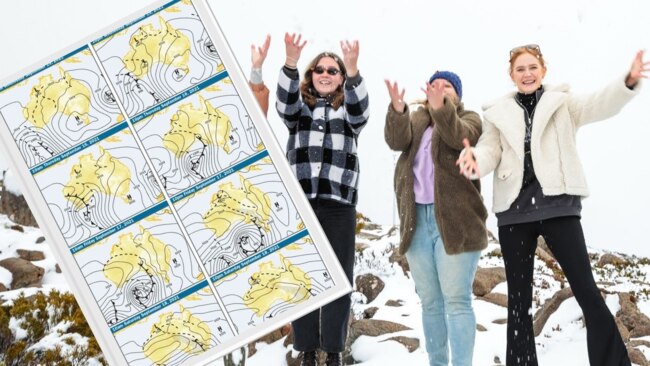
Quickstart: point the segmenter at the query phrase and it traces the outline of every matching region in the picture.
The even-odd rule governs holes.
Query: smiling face
[[[514,58],[514,59],[511,63],[510,76],[520,92],[524,94],[530,94],[536,91],[541,85],[546,72],[546,70],[539,58],[528,52],[524,52]]]
[[[338,63],[332,57],[322,57],[317,63],[312,72],[312,82],[314,87],[318,94],[324,97],[334,93],[343,82],[343,75]],[[335,76],[330,74],[335,73]]]

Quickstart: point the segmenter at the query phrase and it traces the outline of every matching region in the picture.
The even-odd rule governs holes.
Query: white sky
[[[573,0],[544,2],[498,1],[440,1],[421,0],[399,3],[388,1],[331,0],[326,2],[240,0],[227,2],[208,0],[232,48],[246,74],[250,66],[250,43],[260,43],[268,32],[274,37],[264,70],[266,83],[274,90],[278,70],[284,61],[284,31],[304,33],[309,42],[299,66],[303,67],[317,53],[326,49],[339,51],[338,40],[359,39],[361,46],[359,66],[370,87],[371,121],[360,137],[361,178],[359,210],[375,221],[388,224],[394,221],[392,179],[394,155],[386,146],[383,137],[384,118],[389,99],[383,83],[384,77],[398,80],[407,90],[406,100],[419,99],[421,86],[436,69],[451,69],[462,77],[466,108],[479,111],[481,104],[514,89],[507,74],[508,51],[515,45],[539,42],[548,63],[547,83],[569,82],[577,92],[592,91],[626,72],[636,50],[650,46],[649,3],[645,0],[622,0],[615,3],[603,0]],[[650,136],[650,91],[645,90],[617,116],[605,123],[585,127],[579,134],[578,144],[592,195],[583,202],[583,222],[588,246],[650,256],[650,242],[645,231],[650,197],[646,189],[648,173],[644,163],[646,136]],[[23,0],[8,3],[0,14],[0,39],[3,49],[0,65],[0,79],[4,79],[151,3],[147,1],[117,0],[102,2],[75,0],[42,1]],[[271,109],[268,119],[283,147],[287,136],[284,126]],[[491,207],[491,179],[483,179],[486,204]],[[495,220],[491,214],[489,228],[496,233]]]

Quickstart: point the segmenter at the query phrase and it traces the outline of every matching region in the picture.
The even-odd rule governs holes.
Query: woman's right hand
[[[456,162],[456,164],[460,169],[460,174],[462,174],[468,179],[479,179],[480,175],[476,161],[473,155],[473,152],[468,139],[464,137],[463,144],[465,148],[462,154]]]
[[[265,41],[262,46],[258,47],[252,43],[251,48],[251,56],[252,68],[257,69],[261,69],[268,52],[270,46],[271,36],[267,34]]]
[[[286,58],[285,65],[293,68],[297,68],[297,64],[301,54],[303,48],[307,42],[306,40],[301,42],[301,34],[291,33],[293,34],[285,33],[285,38],[284,38],[286,49]]]
[[[403,99],[405,94],[405,90],[403,89],[399,90],[399,87],[396,81],[392,83],[389,80],[385,79],[385,83],[387,87],[391,99],[391,103],[394,110],[399,113],[403,113],[405,108],[405,104]]]

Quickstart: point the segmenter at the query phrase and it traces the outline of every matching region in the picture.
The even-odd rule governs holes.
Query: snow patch
[[[13,276],[11,272],[10,272],[6,269],[2,267],[0,267],[0,284],[3,284],[8,290],[10,287],[10,285],[13,279]]]
[[[21,327],[21,326],[24,321],[23,319],[17,319],[13,317],[11,317],[9,323],[9,328],[12,332],[16,340],[21,340],[27,338],[28,335],[26,330]]]
[[[18,178],[13,172],[12,170],[8,170],[5,175],[4,180],[4,186],[6,191],[13,193],[13,194],[18,196],[22,195],[21,190],[21,186],[20,182]]]

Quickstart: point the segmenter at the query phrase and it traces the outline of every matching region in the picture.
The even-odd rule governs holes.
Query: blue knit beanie
[[[460,100],[462,99],[462,83],[460,77],[456,74],[450,71],[437,71],[429,78],[429,84],[431,84],[434,80],[438,79],[442,79],[446,80],[451,83],[455,90]]]

